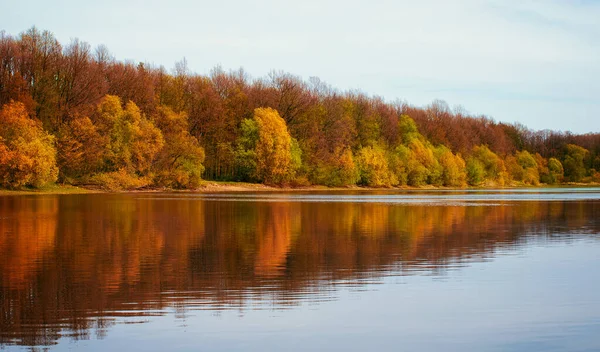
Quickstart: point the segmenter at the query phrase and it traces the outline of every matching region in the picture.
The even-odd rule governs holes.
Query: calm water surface
[[[211,351],[318,350],[365,351],[600,351],[600,189],[557,189],[472,191],[283,193],[237,194],[119,194],[0,196],[0,350],[26,349],[75,350],[207,350]]]

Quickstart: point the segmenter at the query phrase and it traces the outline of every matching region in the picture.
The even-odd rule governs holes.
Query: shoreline
[[[63,185],[53,185],[37,189],[20,189],[14,190],[4,189],[0,189],[0,196],[15,195],[91,194],[130,193],[192,193],[205,194],[209,193],[248,192],[317,192],[340,191],[362,191],[366,192],[385,191],[411,191],[446,190],[450,191],[455,190],[480,190],[513,189],[571,188],[600,187],[600,183],[571,183],[556,185],[547,185],[543,184],[538,186],[522,185],[499,186],[495,185],[473,187],[473,186],[464,187],[460,188],[454,187],[433,186],[429,185],[420,187],[409,186],[391,187],[367,187],[359,186],[337,187],[331,187],[319,185],[303,186],[273,186],[262,184],[235,182],[206,181],[201,187],[196,189],[185,189],[181,190],[164,188],[153,188],[112,191],[94,187]]]

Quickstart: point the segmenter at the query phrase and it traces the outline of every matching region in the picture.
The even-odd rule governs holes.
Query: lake
[[[251,193],[224,194],[156,193],[0,196],[0,350],[39,349],[104,351],[108,350],[257,351],[272,350],[417,351],[600,351],[600,189],[594,188],[503,189],[503,190]]]

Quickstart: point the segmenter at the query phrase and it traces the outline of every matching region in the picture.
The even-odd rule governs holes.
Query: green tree
[[[564,148],[564,159],[563,163],[564,171],[564,175],[567,180],[571,182],[579,182],[585,177],[586,171],[584,162],[589,153],[590,152],[586,149],[577,145],[571,144],[567,144]]]
[[[414,120],[407,115],[402,114],[404,115],[400,115],[398,123],[398,128],[400,135],[400,141],[406,145],[414,139],[419,137],[420,135],[418,131],[418,128]]]
[[[471,154],[471,158],[477,161],[478,163],[471,162],[471,172],[473,177],[468,178],[479,185],[478,177],[475,177],[479,172],[478,168],[483,167],[483,181],[492,181],[500,186],[504,185],[508,175],[503,160],[486,146],[484,145],[474,147]]]
[[[528,151],[524,150],[516,153],[516,159],[520,166],[521,165],[524,169],[531,168],[537,168],[537,163],[534,157]]]
[[[484,164],[476,158],[471,157],[467,159],[466,166],[468,184],[474,186],[479,186],[485,181],[486,173]]]
[[[298,177],[298,173],[302,168],[302,150],[298,142],[295,138],[291,138],[291,143],[290,148],[291,158],[292,170],[294,170],[294,175],[297,179]]]
[[[524,150],[516,153],[515,158],[517,162],[523,171],[522,175],[522,179],[523,183],[531,185],[538,185],[540,180],[538,168],[538,164],[533,156],[529,152]]]
[[[259,127],[257,122],[252,119],[243,119],[240,128],[241,133],[236,142],[235,158],[236,180],[241,181],[252,182],[257,180],[257,164],[256,147],[259,137]]]
[[[354,185],[360,181],[360,171],[356,163],[356,161],[351,149],[348,148],[343,150],[338,149],[333,153],[328,155],[326,159],[319,160],[317,165],[313,169],[310,176],[312,181],[317,184],[336,187]]]
[[[561,183],[564,177],[564,171],[563,166],[559,160],[555,158],[550,158],[548,161],[549,178],[546,182],[550,184]]]

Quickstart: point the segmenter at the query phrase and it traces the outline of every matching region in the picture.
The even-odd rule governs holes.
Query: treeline
[[[104,45],[92,50],[89,44],[75,39],[63,47],[50,32],[34,28],[15,36],[0,32],[0,186],[5,188],[36,187],[53,182],[92,185],[113,189],[132,189],[150,186],[174,188],[197,188],[203,179],[298,185],[318,184],[332,186],[363,185],[376,187],[429,185],[459,187],[574,182],[600,182],[600,134],[577,135],[548,131],[533,132],[520,125],[499,123],[482,116],[471,116],[460,109],[451,110],[444,102],[436,101],[423,109],[400,102],[389,103],[378,97],[356,92],[340,92],[314,78],[307,81],[283,72],[273,72],[266,78],[252,79],[242,70],[226,72],[217,66],[207,77],[190,72],[184,59],[170,72],[147,64],[116,61]]]

